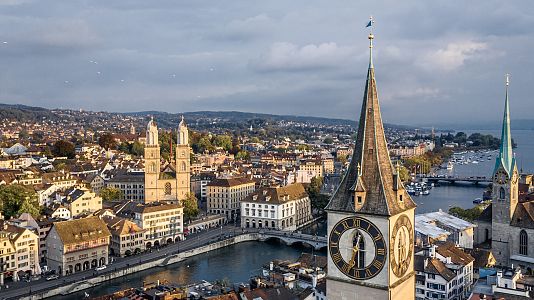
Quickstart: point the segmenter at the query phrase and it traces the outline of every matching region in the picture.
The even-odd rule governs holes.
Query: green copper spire
[[[513,152],[511,139],[510,124],[509,102],[508,89],[510,81],[509,78],[509,74],[506,74],[506,81],[505,104],[502,129],[501,140],[501,144],[500,148],[499,155],[496,160],[496,164],[494,173],[502,166],[510,176],[512,171],[513,159]]]

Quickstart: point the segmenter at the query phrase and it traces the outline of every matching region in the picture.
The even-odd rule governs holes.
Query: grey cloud
[[[0,40],[8,43],[0,43],[0,102],[19,103],[49,107],[63,107],[118,111],[155,109],[173,112],[201,110],[237,110],[289,114],[299,114],[356,119],[361,104],[368,57],[367,31],[364,27],[370,13],[375,16],[375,65],[383,114],[386,121],[406,124],[444,121],[500,119],[503,99],[503,73],[512,73],[511,108],[513,118],[527,118],[532,108],[530,98],[534,67],[530,51],[534,46],[534,1],[503,2],[496,0],[463,2],[455,1],[439,2],[410,0],[402,2],[385,1],[358,3],[349,0],[329,1],[261,1],[172,1],[70,1],[66,2],[9,0],[0,4]]]

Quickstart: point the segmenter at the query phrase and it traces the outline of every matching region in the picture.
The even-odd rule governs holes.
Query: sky
[[[102,111],[125,112],[157,110],[173,113],[206,110],[223,110],[357,119],[360,110],[369,56],[367,23],[371,14],[374,18],[374,64],[384,122],[411,125],[501,120],[504,100],[504,76],[511,73],[510,104],[512,118],[532,118],[534,80],[534,1],[475,0],[471,1],[432,1],[252,0],[212,1],[208,0],[126,1],[0,0],[0,103],[13,103],[52,108],[68,108]]]

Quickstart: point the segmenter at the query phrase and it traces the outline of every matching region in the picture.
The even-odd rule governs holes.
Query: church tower
[[[158,182],[160,174],[160,149],[158,137],[158,129],[156,123],[152,118],[149,122],[147,126],[146,133],[146,142],[144,150],[145,166],[145,180],[144,178],[145,189],[144,202],[147,203],[153,202],[158,200]]]
[[[179,124],[177,134],[177,141],[175,161],[176,161],[176,196],[178,200],[184,199],[190,191],[190,151],[188,133],[188,129],[183,116]]]
[[[406,191],[400,179],[399,166],[393,167],[389,155],[380,110],[372,56],[374,34],[370,33],[369,37],[370,45],[370,57],[366,83],[353,156],[348,169],[339,186],[326,207],[328,224],[328,262],[327,299],[415,299],[414,249],[414,214],[416,205]]]
[[[510,239],[509,229],[512,218],[518,203],[518,182],[519,176],[515,159],[513,155],[511,136],[510,120],[508,91],[509,85],[509,74],[506,74],[505,101],[501,140],[501,144],[497,158],[493,174],[492,204],[492,249],[499,265],[508,265],[510,256]]]

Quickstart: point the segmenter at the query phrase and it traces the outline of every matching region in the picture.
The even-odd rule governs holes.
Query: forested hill
[[[0,104],[0,118],[3,120],[8,120],[22,122],[34,122],[40,120],[44,118],[53,120],[58,118],[57,114],[54,113],[48,109],[45,108],[28,106],[16,104],[15,105],[9,104]]]
[[[171,113],[156,111],[149,111],[125,113],[103,112],[93,112],[80,110],[64,109],[51,109],[15,104],[0,104],[0,117],[5,121],[11,121],[33,123],[45,120],[73,119],[83,122],[87,122],[90,128],[91,123],[100,121],[111,118],[120,120],[121,116],[128,117],[137,117],[145,120],[150,116],[154,117],[162,128],[174,128],[179,122],[183,114],[189,124],[206,125],[213,124],[223,125],[238,124],[249,126],[253,126],[266,123],[285,122],[305,123],[322,126],[356,126],[356,122],[352,120],[309,116],[280,115],[257,113],[230,111],[204,111],[177,113]],[[386,127],[404,129],[412,129],[416,127],[390,124],[386,124]]]

